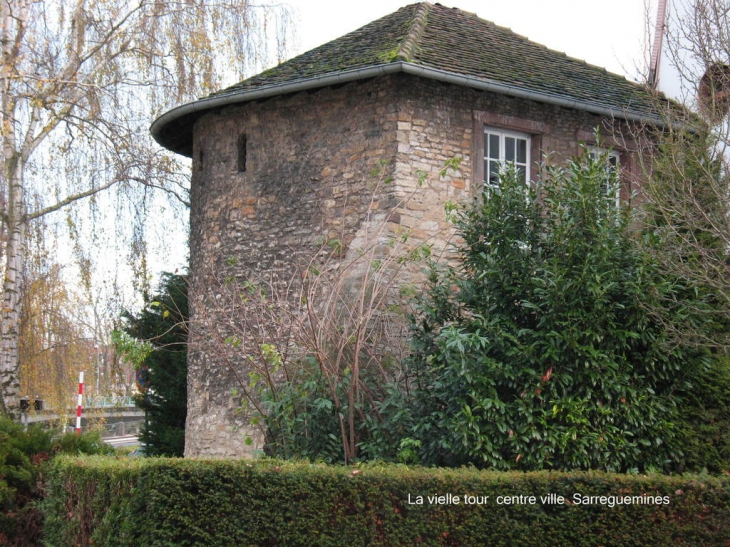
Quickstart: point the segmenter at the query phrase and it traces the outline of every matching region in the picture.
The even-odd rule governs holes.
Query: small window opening
[[[247,138],[245,133],[238,138],[237,149],[237,158],[238,172],[246,172],[247,168]]]

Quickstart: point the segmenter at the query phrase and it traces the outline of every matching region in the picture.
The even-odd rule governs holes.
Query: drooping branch
[[[250,63],[261,69],[259,53],[272,44],[266,30],[281,29],[263,24],[286,11],[274,7],[252,12],[247,0],[179,2],[175,0],[110,0],[104,3],[81,0],[0,0],[1,96],[0,116],[2,156],[0,163],[0,248],[5,278],[2,293],[5,302],[0,319],[0,409],[13,412],[18,396],[18,320],[23,299],[16,273],[23,270],[28,251],[23,244],[27,232],[39,230],[44,217],[70,207],[70,216],[78,214],[80,202],[114,188],[142,201],[158,191],[179,205],[188,206],[186,179],[175,170],[181,164],[160,152],[148,135],[148,126],[154,116],[182,101],[196,99],[217,85],[214,68],[230,67],[235,57],[236,71]],[[74,257],[88,271],[88,251],[80,251],[78,234],[74,234]],[[146,247],[135,239],[133,254]],[[135,223],[141,224],[147,221],[136,216]],[[117,219],[126,227],[129,219]]]
[[[27,220],[34,220],[42,217],[48,214],[59,210],[75,202],[99,193],[121,182],[126,179],[114,178],[97,187],[91,188],[85,191],[70,195],[52,205],[26,215]]]

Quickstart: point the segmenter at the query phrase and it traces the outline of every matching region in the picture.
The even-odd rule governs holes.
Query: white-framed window
[[[606,164],[606,169],[611,176],[601,185],[608,194],[610,190],[613,194],[617,208],[620,204],[620,186],[619,182],[620,170],[620,153],[616,151],[597,147],[590,147],[589,152],[590,156],[595,160],[603,159]],[[614,181],[611,185],[611,189],[609,190],[610,181]]]
[[[516,168],[519,178],[525,183],[530,180],[530,162],[531,138],[528,134],[491,127],[484,127],[484,184],[486,188],[498,186],[500,171],[509,163]]]

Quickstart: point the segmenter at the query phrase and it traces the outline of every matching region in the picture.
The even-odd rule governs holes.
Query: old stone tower
[[[236,345],[236,341],[223,339],[235,309],[227,304],[222,278],[251,277],[283,279],[322,248],[322,242],[336,238],[345,257],[377,219],[409,230],[411,245],[428,240],[437,252],[446,249],[451,230],[444,213],[444,203],[467,200],[485,184],[498,183],[494,175],[502,162],[513,162],[529,181],[537,178],[545,152],[554,163],[578,153],[579,142],[594,145],[594,128],[599,127],[624,175],[623,198],[628,199],[637,169],[629,127],[635,123],[657,123],[654,99],[641,85],[541,46],[468,12],[424,2],[407,6],[356,31],[211,96],[177,108],[158,118],[151,131],[161,145],[193,159],[190,250],[191,308],[186,456],[241,457],[260,449],[263,439],[240,406],[241,390],[249,382],[246,351],[215,350]],[[385,170],[392,183],[377,196],[372,196],[371,172]],[[251,329],[268,329],[275,318],[245,318]],[[458,168],[440,176],[446,160],[460,158]]]

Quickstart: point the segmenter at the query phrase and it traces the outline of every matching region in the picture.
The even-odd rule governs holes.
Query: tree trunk
[[[5,268],[3,284],[3,305],[0,316],[0,409],[2,413],[11,417],[17,417],[19,410],[19,396],[20,386],[18,376],[19,361],[18,356],[20,309],[21,304],[19,283],[19,277],[26,226],[26,218],[22,195],[22,174],[23,166],[17,157],[6,160],[8,183],[8,204],[7,215],[4,221],[6,225],[8,238],[5,251]]]

